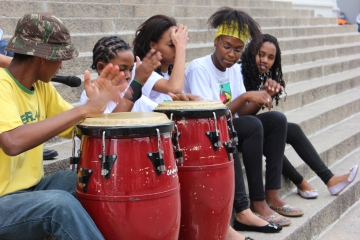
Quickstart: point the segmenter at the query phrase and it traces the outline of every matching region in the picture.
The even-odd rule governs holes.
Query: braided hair
[[[177,25],[176,21],[174,18],[163,15],[154,15],[147,20],[138,27],[135,33],[135,37],[133,41],[133,47],[135,56],[137,56],[142,60],[150,50],[150,42],[157,43],[161,38],[164,33],[170,28]],[[171,64],[168,69],[168,73],[170,76],[173,66]],[[159,68],[154,71],[162,75],[160,66]]]
[[[242,73],[245,87],[247,91],[251,91],[260,90],[262,86],[269,77],[279,83],[285,90],[285,83],[282,77],[281,56],[281,51],[276,37],[268,34],[263,34],[262,40],[261,44],[257,45],[256,46],[254,42],[250,42],[248,45],[254,47],[256,51],[255,54],[247,49],[243,53],[241,58],[242,68]],[[273,43],[276,49],[276,54],[274,63],[270,69],[264,74],[260,74],[256,62],[256,54],[260,54],[259,52],[262,44],[266,42]],[[279,93],[273,96],[275,100],[277,105],[280,98]]]
[[[207,22],[209,26],[213,28],[217,28],[224,24],[228,26],[231,26],[235,24],[238,28],[239,34],[239,39],[241,35],[246,35],[250,34],[251,41],[256,46],[260,43],[262,38],[259,24],[245,12],[228,7],[223,7],[218,9],[215,13],[211,15]],[[255,54],[255,48],[251,46],[250,47],[249,51],[253,51]],[[248,43],[243,43],[246,44]]]
[[[109,37],[104,37],[99,40],[98,40],[93,49],[93,62],[91,66],[92,69],[95,70],[97,69],[97,65],[99,61],[103,61],[105,63],[109,63],[110,61],[111,60],[116,58],[119,51],[124,51],[131,50],[131,49],[130,45],[126,43],[123,39],[117,36],[107,36]]]

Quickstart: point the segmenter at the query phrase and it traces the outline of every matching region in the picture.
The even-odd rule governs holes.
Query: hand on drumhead
[[[89,99],[87,104],[91,105],[91,113],[97,114],[103,112],[107,104],[111,100],[117,102],[119,101],[121,92],[122,92],[127,88],[128,84],[123,72],[120,72],[118,66],[113,66],[112,64],[108,64],[103,70],[100,75],[95,81],[91,82],[90,74],[89,71],[85,71],[84,76],[84,87],[86,94]]]
[[[199,96],[187,93],[182,93],[176,94],[169,92],[168,94],[172,99],[174,101],[195,101],[204,100]]]
[[[142,62],[141,63],[139,57],[136,56],[136,69],[135,76],[134,78],[139,81],[143,86],[154,70],[161,66],[161,62],[160,62],[162,58],[161,53],[156,51],[152,48],[142,60]]]

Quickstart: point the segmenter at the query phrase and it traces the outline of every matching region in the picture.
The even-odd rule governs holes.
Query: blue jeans
[[[65,239],[77,240],[84,239],[104,239],[91,218],[75,197],[76,179],[76,173],[69,170],[67,171],[60,171],[53,174],[42,179],[39,184],[30,189],[19,191],[0,197],[0,239],[4,240],[29,239],[36,239],[45,237],[52,234],[60,240]]]
[[[0,40],[0,54],[1,54],[12,57],[14,56],[14,53],[12,52],[5,51],[5,47],[7,46],[8,42],[4,40]]]

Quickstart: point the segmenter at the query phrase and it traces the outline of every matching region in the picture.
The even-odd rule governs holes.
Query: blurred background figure
[[[9,52],[5,51],[5,47],[7,46],[8,42],[9,41],[2,40],[4,35],[4,34],[1,28],[0,29],[0,54],[2,54],[8,56],[13,57],[14,53],[13,52]]]
[[[358,25],[358,32],[360,32],[360,10],[356,18],[356,21]]]

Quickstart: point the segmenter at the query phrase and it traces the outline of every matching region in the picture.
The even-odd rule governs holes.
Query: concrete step
[[[172,15],[176,17],[208,17],[217,10],[220,6],[198,5],[189,6],[189,5],[158,4],[155,9],[153,4],[130,4],[116,3],[72,2],[49,2],[45,1],[41,2],[37,1],[28,1],[26,5],[19,1],[2,1],[2,8],[8,10],[3,12],[3,17],[20,17],[29,12],[45,11],[50,12],[56,12],[58,17],[76,17],[80,18],[93,17],[98,17],[100,18],[105,16],[110,17],[148,17],[157,14],[163,14]],[[268,6],[251,6],[247,7],[241,6],[241,10],[248,12],[252,17],[269,17],[273,16],[292,17],[314,17],[314,10],[294,9],[288,8],[286,4],[279,4],[276,8],[272,8],[272,11],[268,11]],[[275,3],[267,3],[272,5]],[[287,7],[283,9],[281,6]]]
[[[278,38],[287,38],[291,37],[293,38],[311,36],[311,37],[316,36],[335,34],[340,35],[344,33],[356,32],[357,30],[357,26],[353,25],[336,26],[332,25],[319,25],[315,26],[302,26],[280,27],[276,26],[270,27],[262,27],[262,31],[263,33],[267,33],[277,37]]]
[[[319,235],[317,239],[320,240],[329,240],[350,239],[360,239],[360,229],[358,228],[358,224],[360,221],[360,200],[353,205],[349,208],[333,223],[323,232]]]
[[[318,131],[334,124],[350,116],[355,113],[360,112],[360,83],[358,86],[350,90],[339,93],[334,93],[328,97],[304,106],[298,109],[294,109],[285,113],[289,122],[293,122],[299,124],[302,128],[305,134],[309,135],[313,134]],[[275,106],[274,110],[278,110]]]
[[[282,100],[279,101],[279,105],[274,109],[282,112],[294,111],[306,105],[331,97],[358,87],[360,86],[359,68],[355,68],[348,71],[342,72],[328,76],[317,78],[310,80],[306,80],[293,84],[288,84],[285,90],[287,94],[286,101]],[[285,80],[286,84],[288,82],[286,78]]]
[[[293,3],[289,2],[280,2],[264,0],[258,0],[254,1],[248,0],[214,0],[210,1],[204,0],[176,0],[172,3],[176,5],[200,6],[215,6],[219,7],[224,6],[250,7],[255,7],[278,8],[291,8]],[[122,0],[123,5],[124,4],[168,4],[169,1],[165,0]]]
[[[275,17],[260,17],[254,18],[260,25],[262,27],[272,27],[276,26],[276,27],[297,26],[307,26],[326,25],[337,25],[337,21],[336,18],[314,17],[309,18],[295,17],[283,18],[285,17],[279,17],[273,16]]]
[[[310,47],[314,47],[321,46],[342,44],[349,43],[355,43],[360,41],[360,35],[356,32],[349,32],[351,33],[335,34],[323,35],[313,36],[299,37],[295,38],[291,37],[287,38],[278,38],[281,50],[283,51],[292,50],[302,49]]]
[[[310,181],[311,185],[318,190],[320,196],[316,199],[308,200],[303,199],[294,191],[283,199],[291,205],[301,207],[305,213],[302,217],[295,218],[291,218],[292,223],[289,227],[284,227],[281,232],[274,234],[269,234],[250,232],[239,232],[245,236],[249,236],[255,239],[282,240],[301,240],[316,239],[326,228],[337,220],[348,209],[357,202],[360,196],[360,179],[358,174],[354,181],[344,190],[337,196],[331,196],[323,182],[317,177]],[[347,173],[352,166],[359,163],[360,153],[360,149],[358,148],[351,152],[348,152],[345,156],[330,167],[334,174],[342,174]],[[357,238],[348,238],[352,240]]]
[[[62,17],[95,17],[101,17],[105,16],[112,17],[118,17],[120,12],[120,4],[111,3],[77,2],[63,2],[29,1],[25,4],[21,1],[9,1],[1,1],[2,8],[7,10],[2,12],[2,17],[21,17],[25,14],[31,12],[49,12],[56,13],[57,16]]]
[[[63,20],[72,34],[101,33],[113,33],[125,31],[129,31],[134,32],[138,26],[148,19],[148,17],[142,17],[138,18],[130,17],[131,18],[121,17],[111,18],[107,16],[94,18],[93,17],[79,18],[75,16],[71,17],[62,17]],[[306,26],[329,25],[337,28],[338,26],[335,18],[295,18],[273,17],[253,17],[259,23],[262,28],[268,28],[276,26],[276,28],[293,26],[294,27]],[[177,17],[176,19],[179,25],[181,23],[189,27],[190,30],[195,29],[208,29],[207,22],[209,16],[201,17],[196,18],[192,17]],[[10,38],[13,33],[20,16],[15,17],[4,17],[0,20],[2,28],[7,38]],[[342,26],[346,29],[349,27]],[[270,32],[275,30],[269,30]]]
[[[321,77],[328,76],[332,74],[343,72],[352,69],[357,68],[360,64],[360,53],[356,54],[332,58],[324,59],[320,61],[310,62],[288,66],[284,66],[282,70],[283,70],[283,77],[288,84],[293,83],[300,82],[304,80],[308,80]]]
[[[281,52],[282,66],[292,65],[297,64],[315,61],[342,56],[349,55],[360,52],[360,42],[355,42],[357,43],[352,43],[338,44],[330,46],[311,47],[303,49],[290,50]]]

